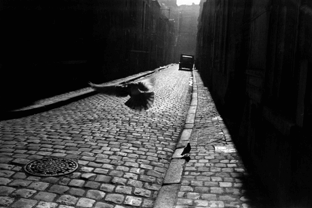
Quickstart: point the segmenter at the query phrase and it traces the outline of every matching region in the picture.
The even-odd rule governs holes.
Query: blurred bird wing
[[[154,92],[142,92],[144,93],[139,93],[141,94],[131,96],[131,97],[125,104],[125,105],[134,110],[139,111],[145,110],[149,109],[152,105],[154,101]]]
[[[150,78],[143,79],[136,83],[137,85],[138,83],[138,89],[142,91],[149,91],[154,87],[156,79],[154,78],[156,77],[148,77]]]
[[[127,88],[126,86],[120,85],[100,85],[89,82],[89,85],[98,92],[109,95],[119,96],[120,97],[124,97],[128,95]]]

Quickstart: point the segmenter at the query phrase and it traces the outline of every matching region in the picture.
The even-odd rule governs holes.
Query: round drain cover
[[[79,166],[77,162],[71,159],[52,157],[47,157],[49,158],[45,158],[38,160],[33,161],[24,166],[24,170],[28,173],[32,175],[39,176],[59,176],[68,174],[74,172],[78,167]]]

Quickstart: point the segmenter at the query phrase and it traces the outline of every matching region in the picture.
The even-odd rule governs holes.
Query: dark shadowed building
[[[312,171],[312,137],[310,129],[312,122],[312,92],[311,88],[312,78],[312,24],[312,2],[295,0],[291,1],[247,0],[202,0],[201,5],[197,41],[198,68],[216,103],[229,128],[246,163],[259,177],[261,182],[276,201],[276,207],[311,207],[312,181],[311,177]]]
[[[1,74],[0,79],[0,95],[5,102],[1,103],[2,109],[12,108],[32,102],[39,98],[46,97],[86,86],[89,80],[98,83],[148,70],[171,63],[174,51],[176,22],[172,21],[167,15],[163,13],[161,4],[156,0],[100,0],[90,1],[86,0],[76,1],[67,0],[61,1],[11,0],[13,1],[0,1],[0,26],[1,30],[0,37],[0,68]],[[26,96],[20,97],[21,94]]]
[[[174,62],[178,62],[180,57],[180,53],[195,55],[196,44],[197,26],[197,22],[199,14],[199,9],[200,9],[199,5],[194,4],[190,5],[183,5],[177,6],[176,0],[159,0],[164,6],[162,10],[164,14],[169,16],[175,23],[175,29],[174,52]]]
[[[191,5],[183,5],[179,6],[179,24],[178,33],[177,54],[178,58],[181,53],[195,55],[196,46],[197,26],[197,22],[199,14],[199,9],[200,9],[199,5],[193,4]]]

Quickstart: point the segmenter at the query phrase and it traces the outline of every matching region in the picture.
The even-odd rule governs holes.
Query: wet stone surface
[[[178,139],[184,125],[190,101],[190,95],[188,83],[191,73],[184,71],[178,71],[177,66],[160,71],[153,75],[157,79],[153,90],[155,94],[155,101],[153,107],[145,112],[135,112],[123,105],[129,97],[123,98],[98,94],[58,108],[26,117],[0,122],[0,206],[20,207],[22,203],[30,207],[55,207],[59,208],[86,207],[152,207],[163,182],[165,174]],[[74,172],[66,175],[46,177],[29,175],[23,171],[23,166],[31,161],[50,156],[78,160],[79,168]]]

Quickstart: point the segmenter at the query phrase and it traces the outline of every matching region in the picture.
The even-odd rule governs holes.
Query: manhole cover
[[[39,176],[59,176],[68,174],[74,172],[78,167],[79,166],[77,162],[71,159],[52,157],[48,157],[50,158],[45,158],[38,160],[33,161],[24,166],[24,170],[28,173],[32,175]]]

